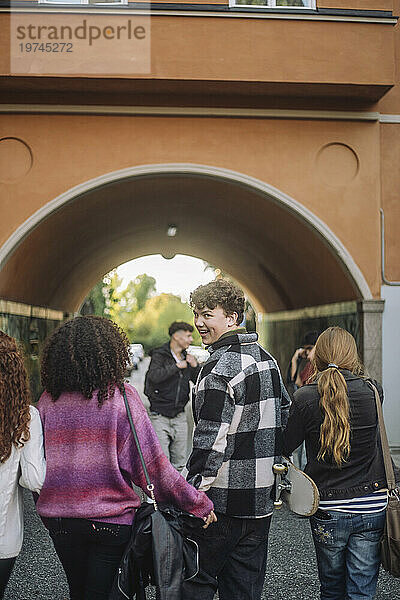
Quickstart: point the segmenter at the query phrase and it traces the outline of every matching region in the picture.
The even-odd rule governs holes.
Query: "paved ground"
[[[298,518],[284,509],[275,513],[271,529],[268,568],[263,596],[263,600],[310,600],[318,598],[318,584],[315,560],[308,520]],[[26,496],[26,525],[24,546],[17,562],[4,600],[67,600],[69,596],[64,574],[53,549],[49,536],[35,513],[29,492]],[[379,581],[376,600],[392,600],[400,597],[400,582],[382,572]]]
[[[274,514],[270,535],[268,568],[263,596],[263,600],[312,600],[319,598],[317,572],[308,519],[299,518],[284,509]],[[69,596],[64,574],[55,553],[50,539],[35,512],[30,493],[25,494],[25,539],[22,551],[18,559],[4,600],[67,600]],[[394,579],[382,572],[379,579],[376,600],[392,600],[400,597],[400,581]],[[131,377],[139,389],[143,380],[144,364],[139,371]]]

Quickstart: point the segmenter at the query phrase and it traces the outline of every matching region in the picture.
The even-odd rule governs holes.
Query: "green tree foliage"
[[[92,289],[84,301],[80,309],[80,313],[83,315],[90,315],[105,316],[106,306],[107,308],[106,299],[105,289],[106,283],[101,279]]]
[[[151,295],[155,293],[156,287],[156,280],[152,277],[146,274],[142,274],[135,279],[133,283],[134,293],[136,298],[137,304],[137,311],[143,310],[147,301]]]
[[[173,321],[184,321],[193,324],[193,314],[190,306],[186,303],[182,302],[181,298],[172,294],[163,293],[148,299],[143,310],[139,311],[135,317],[134,324],[135,342],[142,343],[146,351],[158,346],[169,340],[168,329],[170,325]],[[193,333],[194,344],[201,345],[201,338],[195,329]]]
[[[126,288],[121,290],[122,280],[115,271],[110,274],[108,296],[108,313],[111,319],[117,323],[126,333],[131,341],[138,342],[135,330],[135,318],[145,307],[147,301],[155,291],[156,286],[156,282],[154,278],[145,274],[140,275],[128,284]]]
[[[81,310],[81,314],[96,314],[108,317],[117,323],[126,333],[131,342],[142,343],[146,351],[169,340],[168,329],[173,321],[183,321],[193,324],[193,314],[189,304],[182,302],[180,297],[165,293],[155,296],[156,280],[152,277],[146,274],[139,275],[124,288],[122,288],[122,280],[114,269],[107,275],[93,288],[83,304]],[[195,344],[200,345],[201,339],[196,329],[193,334]]]

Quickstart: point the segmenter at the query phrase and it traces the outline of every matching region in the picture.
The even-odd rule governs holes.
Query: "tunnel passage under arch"
[[[108,174],[67,191],[37,212],[14,233],[0,251],[0,297],[33,305],[46,306],[72,312],[76,310],[91,287],[110,269],[130,259],[149,254],[160,253],[166,256],[178,253],[195,256],[222,267],[240,282],[249,292],[258,310],[268,312],[372,297],[363,275],[337,237],[316,217],[293,199],[263,182],[232,171],[199,165],[171,165],[142,166]],[[170,239],[166,234],[169,223],[178,226],[177,235]]]

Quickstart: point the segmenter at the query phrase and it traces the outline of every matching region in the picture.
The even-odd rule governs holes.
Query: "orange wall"
[[[190,118],[0,115],[0,138],[9,136],[22,139],[32,150],[33,166],[27,175],[12,183],[0,183],[1,214],[0,244],[33,212],[58,195],[77,184],[107,172],[139,164],[171,162],[190,162],[224,167],[255,176],[294,197],[327,223],[346,246],[363,272],[375,296],[380,294],[379,207],[384,206],[387,226],[387,275],[392,279],[400,279],[399,198],[400,126],[365,122],[303,121]],[[200,79],[264,82],[326,82],[375,84],[396,82],[396,86],[373,108],[383,113],[400,114],[400,26],[302,21],[273,21],[252,19],[152,17],[152,79]],[[359,160],[358,172],[350,181],[342,182],[341,159],[346,173],[346,156],[352,158],[345,148],[331,163],[318,160],[319,149],[332,142],[346,144],[354,150]],[[7,15],[0,15],[0,73],[9,73]],[[375,9],[389,10],[392,3],[395,14],[400,14],[400,0],[392,2],[373,2]],[[347,9],[351,3],[337,1],[318,3]],[[351,1],[352,8],[371,8],[372,2]],[[314,108],[325,109],[323,97],[319,106]],[[19,160],[10,154],[9,161]]]
[[[151,16],[151,72],[142,78],[171,79],[206,79],[228,81],[289,82],[392,85],[394,76],[393,26],[379,24],[291,20],[279,20],[239,18],[199,18],[163,17]],[[9,74],[8,40],[5,31],[7,27],[7,15],[0,15],[0,43],[6,52],[0,54],[0,73]],[[123,78],[137,78],[133,73]]]
[[[392,114],[400,114],[400,26],[399,21],[393,31],[393,35],[395,43],[395,79],[394,77],[395,87],[387,93],[379,103],[379,110],[382,112]],[[398,16],[400,15],[400,0],[394,0],[393,4],[394,6],[394,14]]]
[[[96,117],[74,116],[0,116],[0,137],[11,136],[22,139],[32,149],[33,165],[29,173],[13,183],[0,185],[3,212],[0,224],[0,242],[4,242],[13,230],[44,204],[77,184],[111,171],[142,164],[184,162],[224,167],[256,177],[285,192],[307,207],[327,224],[343,242],[363,272],[375,296],[380,292],[379,259],[379,209],[380,203],[379,140],[379,124],[372,122],[297,121],[213,118]],[[344,145],[330,147],[319,154],[326,145],[339,142]]]
[[[391,11],[393,7],[393,0],[317,0],[317,8],[333,8],[361,10],[376,10]]]

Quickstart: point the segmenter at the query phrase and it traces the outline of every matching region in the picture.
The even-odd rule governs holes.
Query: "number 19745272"
[[[27,42],[21,43],[19,45],[20,52],[24,52],[28,53],[31,52],[62,53],[67,53],[73,52],[73,43],[69,42],[68,43],[52,42],[43,43],[35,42]]]

